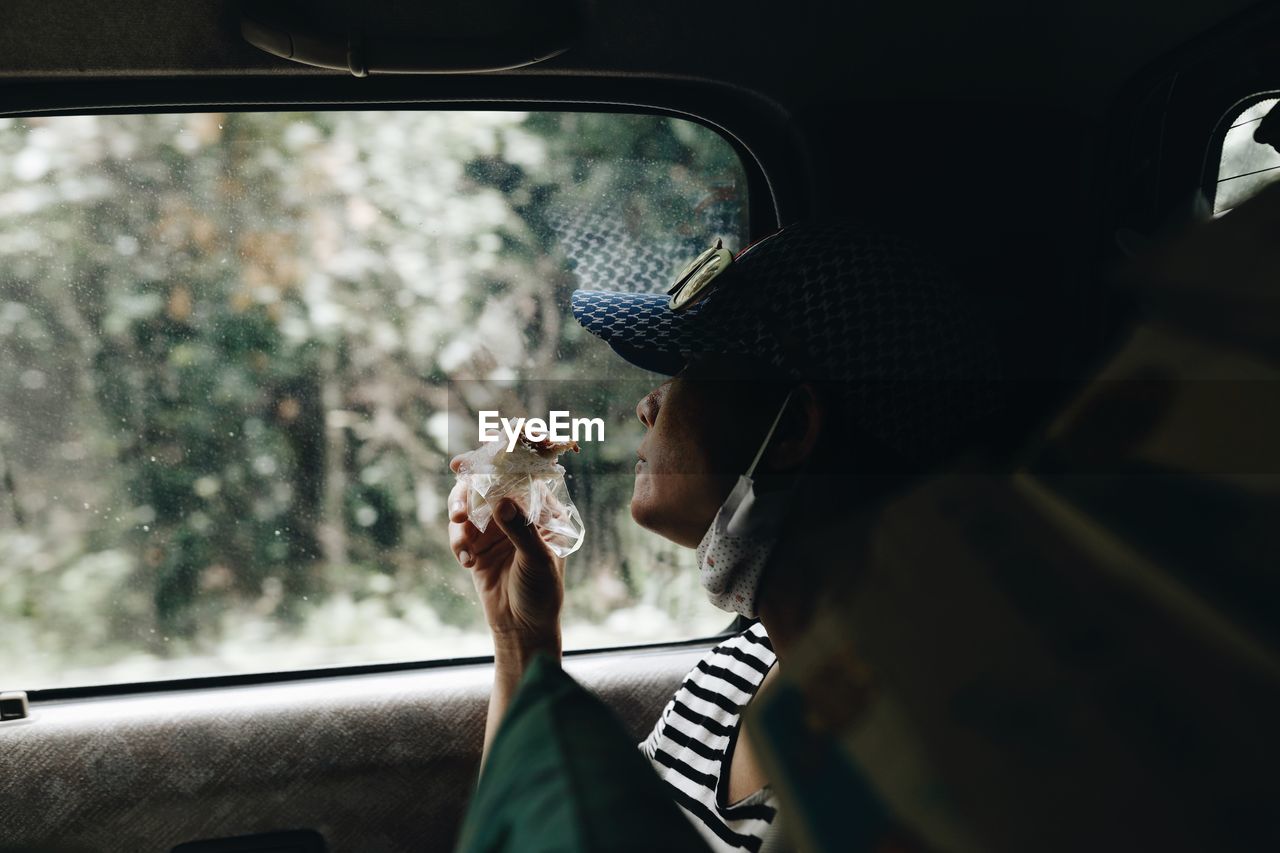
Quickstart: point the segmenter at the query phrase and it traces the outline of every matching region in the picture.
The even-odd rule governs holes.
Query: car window
[[[1223,139],[1214,200],[1214,214],[1224,213],[1258,192],[1262,187],[1280,178],[1280,154],[1272,145],[1255,142],[1253,136],[1261,121],[1280,100],[1276,98],[1266,98],[1257,101],[1240,111],[1233,119]]]
[[[487,654],[491,648],[469,577],[453,558],[447,540],[448,459],[473,445],[475,409],[498,397],[539,414],[561,406],[605,422],[605,437],[564,462],[588,534],[569,562],[564,635],[568,649],[678,640],[718,633],[729,619],[704,601],[690,554],[636,527],[627,513],[636,443],[635,401],[657,378],[632,369],[572,320],[568,297],[578,287],[657,292],[688,259],[719,238],[733,248],[745,244],[747,197],[743,166],[726,140],[696,123],[651,114],[409,110],[57,116],[0,119],[0,623],[0,687],[32,688]]]

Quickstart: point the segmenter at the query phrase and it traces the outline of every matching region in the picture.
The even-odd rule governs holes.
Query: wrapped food
[[[585,536],[585,529],[580,514],[569,495],[565,480],[565,469],[556,461],[565,451],[579,452],[578,442],[557,443],[546,440],[534,442],[522,436],[510,450],[500,441],[488,442],[463,455],[457,474],[459,483],[464,484],[470,522],[482,532],[486,529],[499,502],[505,498],[513,498],[524,511],[527,519],[538,528],[543,539],[556,556],[564,557],[579,549]]]

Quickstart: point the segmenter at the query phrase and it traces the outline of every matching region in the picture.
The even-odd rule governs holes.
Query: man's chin
[[[632,519],[640,526],[646,529],[656,531],[652,526],[653,520],[651,507],[641,498],[639,494],[633,494],[630,504],[630,511]]]
[[[701,534],[695,535],[682,523],[685,519],[677,518],[673,519],[659,507],[633,496],[630,506],[631,515],[634,521],[641,527],[683,547],[696,548],[701,538]]]
[[[630,506],[631,517],[640,527],[655,533],[666,536],[661,513],[658,508],[638,494],[633,494]]]

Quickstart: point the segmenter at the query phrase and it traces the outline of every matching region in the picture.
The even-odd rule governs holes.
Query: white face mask
[[[700,581],[712,603],[720,609],[753,618],[757,615],[757,596],[762,573],[778,537],[792,493],[791,489],[757,495],[754,487],[753,474],[770,442],[791,397],[789,392],[745,475],[740,476],[697,547]]]

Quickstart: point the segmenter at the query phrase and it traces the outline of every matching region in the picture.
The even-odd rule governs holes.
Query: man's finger
[[[460,551],[465,550],[474,558],[483,555],[497,542],[502,540],[506,536],[494,526],[482,532],[469,521],[449,524],[449,535],[450,545],[455,555],[461,560]]]
[[[468,489],[463,483],[456,483],[451,490],[447,502],[449,513],[449,521],[454,522],[461,522],[468,516]]]
[[[462,563],[469,566],[461,557],[461,551],[466,550],[472,561],[484,557],[496,546],[507,540],[507,536],[501,528],[494,524],[481,531],[468,520],[461,523],[449,523],[450,547]]]
[[[474,559],[477,550],[476,543],[479,537],[479,531],[468,521],[461,523],[449,523],[448,528],[450,547],[458,561],[465,566],[469,566]]]
[[[542,560],[552,562],[550,549],[541,538],[536,527],[530,524],[516,502],[508,498],[499,503],[494,514],[494,520],[498,523],[502,530],[526,559]]]

